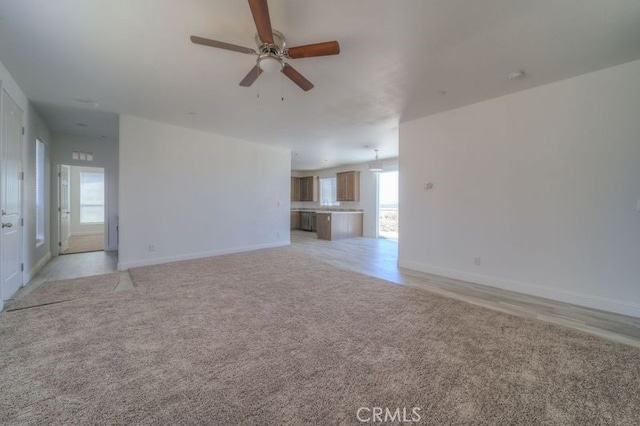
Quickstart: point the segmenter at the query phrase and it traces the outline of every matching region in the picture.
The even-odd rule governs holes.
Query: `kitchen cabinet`
[[[291,177],[291,201],[301,201],[301,179],[298,177]]]
[[[300,179],[301,185],[301,197],[300,201],[310,201],[314,202],[318,200],[318,178],[315,176],[309,176],[307,177],[303,177]]]
[[[337,188],[337,201],[360,201],[360,171],[348,171],[346,172],[341,172],[336,174]]]
[[[301,218],[300,211],[291,211],[291,214],[290,229],[300,229],[301,225]]]
[[[324,240],[333,240],[356,237],[361,237],[363,234],[363,212],[317,212],[316,216],[317,220],[317,238]]]
[[[291,201],[310,201],[314,202],[318,200],[318,176],[308,176],[306,177],[291,177]]]

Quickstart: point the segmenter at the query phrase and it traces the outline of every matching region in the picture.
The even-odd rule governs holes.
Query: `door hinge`
[[[21,272],[25,271],[24,270],[24,263],[21,263]]]
[[[19,180],[25,181],[24,180],[24,172],[20,172],[19,175]]]
[[[59,241],[58,246],[61,247],[62,243],[60,242]]]
[[[24,226],[24,218],[22,218],[20,219],[21,225],[22,226]]]
[[[25,135],[25,128],[23,125],[22,130],[22,135]]]
[[[59,171],[57,174],[58,177],[61,177],[61,173]]]
[[[61,212],[61,207],[58,207],[58,212]]]

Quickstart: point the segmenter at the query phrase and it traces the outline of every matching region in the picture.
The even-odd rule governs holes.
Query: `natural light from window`
[[[44,243],[45,225],[45,144],[40,140],[36,138],[36,156],[35,160],[36,164],[35,195],[36,209],[36,245],[39,246]]]
[[[398,171],[379,173],[379,236],[383,238],[397,239],[398,237]]]
[[[88,172],[80,172],[80,223],[85,224],[93,224],[104,223],[104,173]]]
[[[330,178],[320,178],[320,202],[321,206],[339,206],[340,204],[337,200],[337,179],[334,177]]]

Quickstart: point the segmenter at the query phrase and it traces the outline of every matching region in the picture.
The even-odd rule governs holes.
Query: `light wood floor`
[[[416,287],[442,295],[510,314],[543,321],[578,330],[630,345],[640,347],[640,319],[577,306],[555,301],[433,275],[397,268],[398,243],[390,240],[366,238],[356,238],[332,241],[317,240],[315,233],[291,230],[292,245],[338,267],[383,279],[394,283]]]

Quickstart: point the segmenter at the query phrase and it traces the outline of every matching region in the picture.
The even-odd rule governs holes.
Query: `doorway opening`
[[[59,234],[60,255],[100,251],[104,251],[105,247],[105,173],[104,168],[79,166],[60,165],[59,176]]]
[[[398,194],[398,171],[378,173],[378,237],[387,239],[398,240],[399,227]]]

